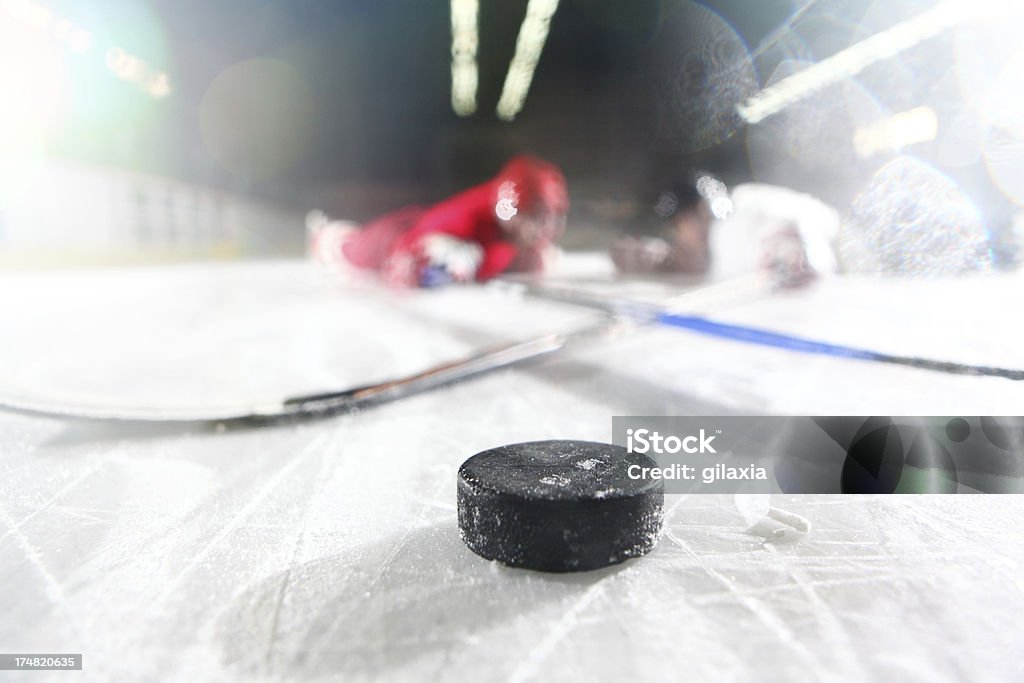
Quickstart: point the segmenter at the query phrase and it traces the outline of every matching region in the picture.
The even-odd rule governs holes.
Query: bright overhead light
[[[55,14],[49,9],[31,0],[0,0],[0,12],[20,21],[38,30],[48,31]]]
[[[453,111],[460,116],[468,116],[476,111],[477,103],[476,98],[478,82],[478,68],[476,58],[478,43],[478,16],[479,4],[478,0],[452,0],[450,5],[452,38],[451,51],[451,77],[452,83],[451,99]]]
[[[84,54],[92,49],[94,42],[93,34],[69,19],[33,0],[0,0],[0,18],[9,18],[44,34],[77,54]],[[170,79],[167,73],[157,69],[139,57],[129,53],[117,46],[110,46],[103,54],[103,61],[109,71],[118,79],[132,83],[155,98],[167,97],[172,91]],[[475,5],[478,0],[470,0]]]
[[[117,78],[135,85],[157,99],[168,96],[172,92],[169,76],[164,72],[155,70],[152,66],[140,58],[125,51],[118,47],[110,47],[105,56],[105,63],[109,71]]]
[[[957,25],[973,20],[1004,20],[1024,14],[1024,5],[1017,0],[945,0],[930,9],[875,34],[758,92],[737,106],[737,113],[746,123],[755,124],[818,91],[859,73],[870,65],[898,54]]]
[[[870,65],[898,54],[950,28],[977,13],[977,8],[966,0],[947,0],[931,9],[879,32],[837,53],[762,90],[739,105],[736,110],[744,121],[751,124],[757,123],[815,92],[857,74]],[[993,1],[979,3],[985,7]]]
[[[522,109],[533,77],[534,71],[539,60],[549,31],[551,19],[558,6],[558,0],[529,0],[527,11],[518,35],[515,52],[508,71],[497,107],[497,114],[502,120],[511,121]]]
[[[934,110],[929,107],[919,107],[908,111],[897,113],[872,125],[856,130],[854,137],[854,147],[860,158],[868,158],[879,153],[896,151],[903,147],[934,140],[938,131],[938,119]]]

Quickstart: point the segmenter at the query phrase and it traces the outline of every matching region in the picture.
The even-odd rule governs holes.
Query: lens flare
[[[21,22],[0,15],[0,118],[0,206],[5,205],[15,197],[34,172],[37,162],[45,152],[61,122],[66,98],[65,72],[57,47],[46,35],[25,27]]]
[[[891,156],[886,149],[871,159],[863,159],[855,147],[856,132],[860,129],[868,129],[884,120],[886,111],[857,81],[848,79],[794,102],[782,111],[760,123],[749,127],[747,133],[747,149],[752,172],[756,180],[788,187],[813,194],[838,206],[846,206],[875,170]],[[769,80],[769,85],[785,80],[811,66],[805,62],[787,61],[780,65]]]

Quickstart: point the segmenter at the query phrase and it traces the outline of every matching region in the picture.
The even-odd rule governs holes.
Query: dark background
[[[490,176],[510,154],[529,150],[562,165],[579,195],[627,196],[667,169],[703,163],[736,180],[750,176],[738,137],[698,154],[689,154],[659,138],[657,120],[658,55],[685,37],[664,29],[678,3],[650,0],[623,2],[564,0],[560,3],[524,108],[514,123],[500,121],[493,112],[527,5],[525,0],[481,0],[478,111],[467,119],[455,116],[450,107],[450,21],[447,1],[393,0],[322,2],[157,0],[149,4],[116,1],[102,3],[67,1],[55,6],[87,27],[101,25],[117,43],[169,71],[175,90],[170,97],[153,103],[138,92],[140,114],[115,126],[72,131],[63,142],[67,154],[88,160],[172,175],[198,182],[300,203],[313,199],[347,205],[360,219],[399,200],[428,199]],[[234,63],[261,56],[282,60],[299,71],[313,96],[314,112],[306,151],[285,171],[267,179],[226,170],[211,157],[200,134],[198,108],[213,79]],[[795,0],[718,0],[707,3],[753,47],[803,5]]]

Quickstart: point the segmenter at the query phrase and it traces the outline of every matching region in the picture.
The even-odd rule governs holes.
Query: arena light
[[[118,47],[110,47],[106,53],[105,58],[105,63],[109,71],[117,78],[132,84],[156,98],[163,98],[171,93],[170,77],[164,72],[156,70],[144,60]]]
[[[74,53],[83,55],[93,48],[94,38],[92,33],[51,9],[33,0],[0,0],[0,18],[7,18],[16,22],[18,26],[32,29],[62,45]],[[140,58],[115,45],[101,53],[104,64],[116,78],[133,84],[155,98],[167,97],[172,91],[170,79],[167,73],[159,70]]]
[[[54,19],[54,13],[49,9],[31,0],[0,0],[0,12],[28,26],[41,31],[48,31]]]
[[[0,108],[0,160],[32,157],[41,151],[58,126],[65,110],[67,85],[59,47],[34,30],[25,30],[25,23],[0,13],[0,99],[4,103]],[[11,164],[0,161],[0,202],[3,201],[11,183],[11,174],[21,175],[22,163]],[[33,28],[48,29],[48,25],[32,24]]]
[[[854,148],[860,158],[868,158],[879,153],[897,151],[903,147],[934,140],[938,131],[938,119],[934,110],[926,106],[898,113],[869,126],[856,130],[854,137]]]
[[[890,27],[762,90],[739,105],[736,111],[744,121],[751,124],[757,123],[815,92],[855,75],[872,64],[900,53],[958,24],[979,12],[993,9],[996,0],[969,2],[965,0],[946,0],[931,9]]]
[[[460,116],[468,116],[475,112],[477,107],[478,68],[476,58],[479,40],[478,35],[478,22],[479,0],[451,0],[450,6],[452,39],[451,48],[451,100],[453,111]]]
[[[0,0],[0,14],[16,21],[21,25],[51,36],[59,42],[64,44],[74,52],[79,53],[87,51],[92,45],[92,35],[87,31],[66,18],[60,16],[48,8],[32,0]]]
[[[827,58],[762,90],[739,105],[736,111],[744,121],[751,124],[757,123],[815,92],[855,75],[872,64],[894,56],[957,25],[974,20],[995,20],[1004,21],[1012,17],[1024,17],[1024,4],[1016,0],[946,0],[928,10],[879,32]]]
[[[558,6],[558,0],[529,0],[527,10],[517,38],[516,49],[503,85],[502,92],[497,105],[497,116],[503,120],[512,121],[522,109],[548,34],[551,20]]]

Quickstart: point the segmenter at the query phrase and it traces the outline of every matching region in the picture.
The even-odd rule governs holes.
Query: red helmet
[[[555,214],[565,214],[569,207],[569,202],[565,179],[561,171],[554,165],[533,156],[517,156],[507,162],[496,177],[494,182],[496,189],[495,212],[499,219],[506,220],[521,212],[530,216],[544,213]]]

